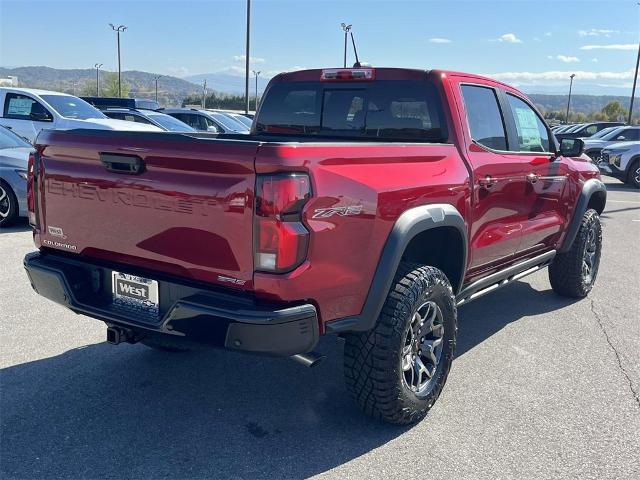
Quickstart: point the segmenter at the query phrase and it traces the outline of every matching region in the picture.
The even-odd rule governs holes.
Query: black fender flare
[[[586,211],[590,201],[593,195],[598,192],[602,192],[604,195],[604,201],[606,204],[606,198],[607,192],[606,187],[600,179],[595,178],[591,178],[584,183],[570,222],[567,228],[567,232],[561,246],[560,245],[559,252],[562,253],[566,252],[571,248],[581,224],[582,218]]]
[[[427,230],[445,227],[452,227],[458,230],[462,240],[463,256],[458,285],[452,285],[455,294],[461,289],[466,267],[468,250],[467,227],[461,214],[455,207],[449,204],[432,204],[412,208],[403,212],[395,223],[385,243],[364,304],[360,315],[332,320],[326,324],[327,333],[336,333],[350,331],[367,331],[374,328],[392,284],[394,277],[406,248],[415,236]]]

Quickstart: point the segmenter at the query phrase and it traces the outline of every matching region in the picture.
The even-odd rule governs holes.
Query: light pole
[[[571,74],[570,77],[570,86],[566,112],[565,123],[568,123],[569,114],[570,104],[572,89],[572,85],[573,79],[575,76],[575,74]]]
[[[252,71],[255,77],[255,109],[257,112],[258,106],[258,76],[260,75],[261,71],[258,71],[254,70]]]
[[[204,109],[206,108],[206,93],[207,81],[208,80],[204,79],[203,84],[203,93],[201,106],[203,110]]]
[[[104,65],[101,63],[97,63],[93,66],[96,70],[96,96],[99,96],[99,69]]]
[[[637,59],[636,64],[633,84],[631,97],[627,124],[631,125],[632,120],[634,100],[637,81],[640,62],[640,43],[639,45]]]
[[[124,25],[120,25],[116,27],[112,23],[109,24],[113,31],[115,31],[117,36],[117,42],[118,64],[118,97],[121,97],[121,63],[120,42],[120,33],[125,31],[128,28]]]
[[[346,68],[347,64],[347,41],[348,35],[352,27],[352,25],[351,24],[341,23],[341,27],[344,32],[344,52],[343,67]]]
[[[250,60],[250,45],[251,5],[251,0],[247,0],[246,17],[246,40],[245,63],[245,113],[249,113],[249,82]]]
[[[158,82],[159,78],[163,77],[163,75],[158,75],[154,77],[155,85],[155,100],[157,103],[158,99]]]

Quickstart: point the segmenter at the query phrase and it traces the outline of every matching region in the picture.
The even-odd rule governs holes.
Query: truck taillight
[[[323,69],[320,80],[323,81],[353,81],[374,80],[375,76],[375,70],[371,68],[352,68],[348,69],[342,68],[344,69]]]
[[[37,228],[36,201],[36,190],[35,192],[36,185],[37,165],[36,152],[31,152],[28,159],[27,182],[27,199],[28,217],[29,223],[32,227]]]
[[[309,233],[302,222],[302,211],[311,194],[309,177],[305,174],[288,174],[258,175],[256,184],[255,235],[255,270],[282,273],[292,270],[303,262],[306,257]]]

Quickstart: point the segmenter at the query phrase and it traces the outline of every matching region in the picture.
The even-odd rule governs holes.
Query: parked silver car
[[[27,179],[28,157],[33,148],[31,144],[21,137],[4,127],[0,127],[0,228],[9,226],[18,216],[27,216]]]
[[[610,127],[590,137],[583,140],[585,145],[584,149],[586,154],[591,158],[594,163],[599,163],[601,155],[603,149],[615,143],[631,141],[640,141],[640,126],[620,126],[616,127]]]

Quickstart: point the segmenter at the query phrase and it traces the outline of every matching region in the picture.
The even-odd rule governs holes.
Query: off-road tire
[[[436,268],[403,262],[399,268],[376,325],[371,331],[347,334],[344,357],[344,365],[347,388],[357,404],[370,416],[390,423],[403,425],[415,423],[423,419],[439,396],[447,378],[455,352],[457,328],[457,314],[455,298],[449,281],[443,272]],[[403,365],[405,342],[418,308],[426,302],[437,305],[441,311],[444,330],[441,343],[440,360],[427,384],[428,389],[419,396],[411,390],[404,376]]]
[[[9,227],[14,223],[18,216],[18,204],[16,196],[11,187],[7,183],[0,179],[0,211],[5,215],[0,215],[0,228]]]
[[[581,224],[570,250],[564,253],[558,253],[549,267],[549,278],[553,290],[560,295],[575,298],[585,298],[594,285],[597,276],[600,260],[602,244],[602,229],[598,213],[592,209],[588,209],[583,216]],[[595,255],[592,261],[591,277],[585,277],[584,267],[587,249],[592,230],[595,244]]]
[[[638,189],[640,189],[640,159],[635,159],[629,170],[626,183],[629,185]]]
[[[175,339],[167,335],[150,335],[143,338],[140,343],[150,348],[161,351],[177,353],[190,351],[192,348],[187,344],[180,341],[180,339]]]

